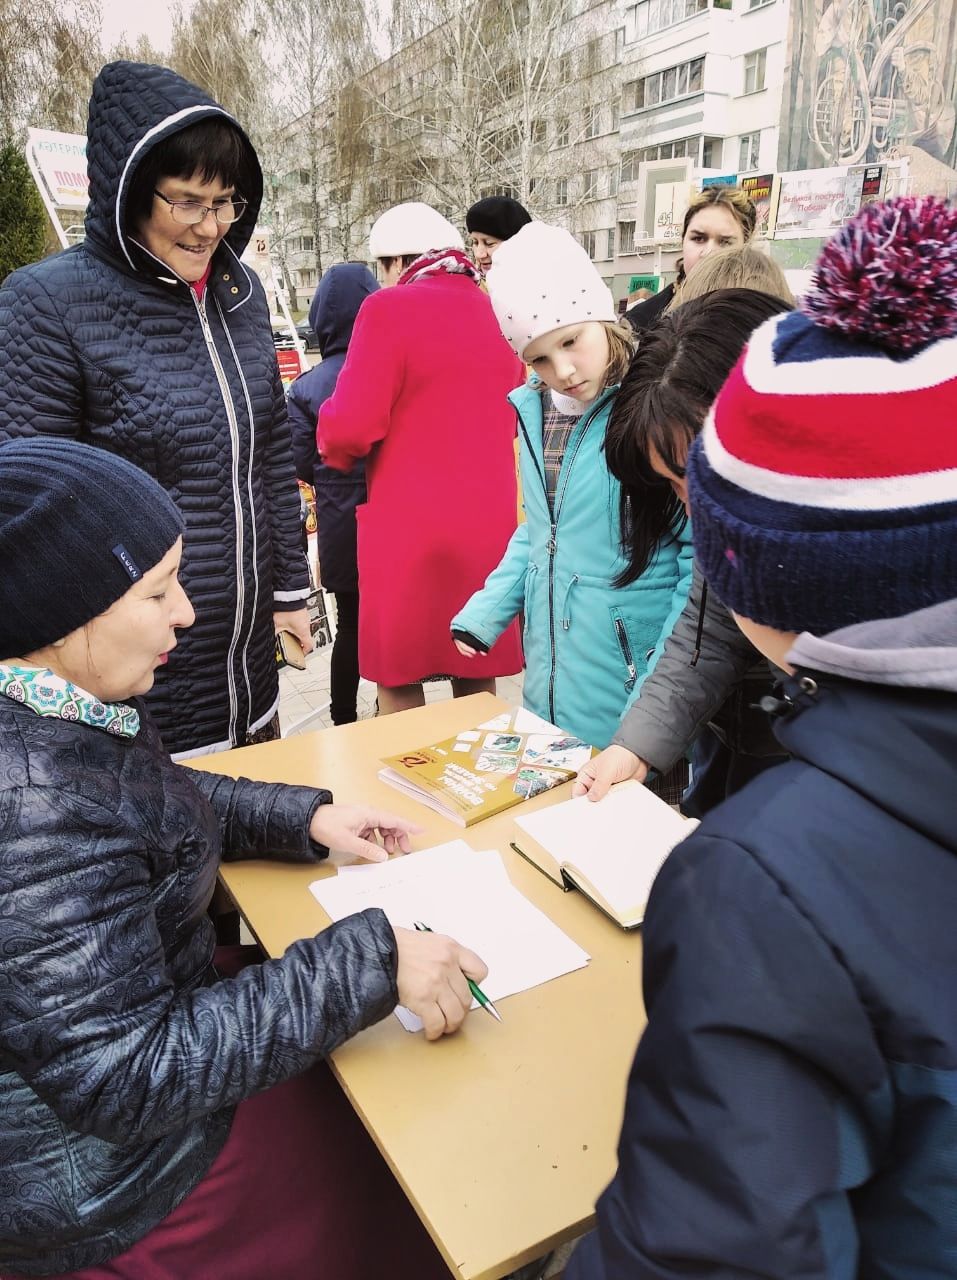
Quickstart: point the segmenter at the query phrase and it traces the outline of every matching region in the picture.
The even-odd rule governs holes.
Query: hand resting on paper
[[[364,805],[329,804],[318,807],[311,821],[309,832],[312,839],[328,847],[333,860],[340,863],[355,858],[371,861],[384,861],[392,853],[409,853],[411,849],[410,837],[422,831],[423,827],[388,812]]]
[[[587,794],[590,801],[598,801],[606,795],[612,785],[631,778],[644,783],[649,771],[649,765],[632,751],[613,743],[584,765],[578,774],[572,788],[572,797]]]
[[[454,1032],[460,1027],[472,1003],[472,996],[465,978],[481,983],[487,975],[488,968],[475,953],[442,934],[394,928],[398,953],[397,983],[399,1002],[422,1019],[426,1039],[433,1040]]]

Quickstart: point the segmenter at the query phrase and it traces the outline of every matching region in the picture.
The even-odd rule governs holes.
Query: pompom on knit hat
[[[901,616],[957,597],[957,210],[934,197],[905,197],[861,210],[823,249],[803,310],[770,319],[758,329],[722,389],[688,458],[688,475],[695,556],[710,587],[731,611],[774,629],[823,635],[852,624]]]
[[[508,197],[496,196],[482,199],[472,205],[466,213],[466,227],[469,232],[488,235],[501,241],[505,241],[513,237],[521,228],[533,220],[527,210],[517,201]]]
[[[519,357],[534,340],[558,328],[586,321],[615,321],[617,317],[613,298],[583,247],[563,228],[532,220],[496,250],[486,280],[488,291],[497,320],[505,338]]]
[[[0,660],[21,657],[66,636],[104,612],[168,552],[183,532],[183,519],[171,498],[152,478],[125,459],[93,446],[35,435],[0,444]]]
[[[391,207],[377,219],[370,230],[369,245],[371,258],[392,258],[407,255],[420,255],[435,249],[456,248],[464,251],[464,242],[461,232],[435,209],[422,202],[409,202]]]

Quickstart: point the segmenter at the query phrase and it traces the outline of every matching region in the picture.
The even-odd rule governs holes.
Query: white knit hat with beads
[[[534,220],[524,226],[512,237],[496,248],[486,282],[494,312],[504,336],[519,357],[535,339],[558,328],[586,321],[613,321],[617,318],[613,298],[584,249],[566,229]]]
[[[432,250],[449,248],[464,249],[462,233],[434,208],[422,202],[409,202],[391,207],[378,218],[371,228],[369,242],[370,254],[372,258],[395,257],[412,254],[420,255]]]

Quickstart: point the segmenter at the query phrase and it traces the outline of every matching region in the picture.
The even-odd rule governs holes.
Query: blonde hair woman
[[[690,279],[686,280],[672,307],[681,305],[719,289],[751,289],[778,298],[793,307],[796,303],[782,270],[768,254],[750,244],[740,249],[722,251],[701,262]]]
[[[687,279],[703,260],[715,251],[743,248],[753,237],[757,219],[755,206],[746,193],[736,186],[711,186],[701,191],[690,200],[682,225],[682,257],[678,260],[676,281],[654,297],[633,307],[624,316],[638,333],[650,328],[664,312],[679,302]]]

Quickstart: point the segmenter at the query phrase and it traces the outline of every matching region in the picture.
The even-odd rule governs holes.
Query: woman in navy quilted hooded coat
[[[273,632],[277,623],[309,634],[304,611],[309,582],[301,545],[298,496],[284,402],[263,289],[239,258],[253,231],[262,198],[262,175],[252,144],[233,119],[206,94],[166,68],[118,61],[103,68],[93,84],[88,131],[89,203],[85,242],[10,275],[0,292],[0,439],[37,432],[75,438],[121,454],[153,476],[170,493],[185,517],[187,533],[182,579],[198,618],[159,676],[149,701],[168,751],[185,756],[242,744],[272,723],[279,703]],[[235,173],[155,169],[158,155],[189,155],[189,136],[218,128],[233,147]],[[191,199],[197,186],[207,205],[201,225],[185,225],[169,199]],[[238,219],[227,226],[217,215],[233,193]]]

